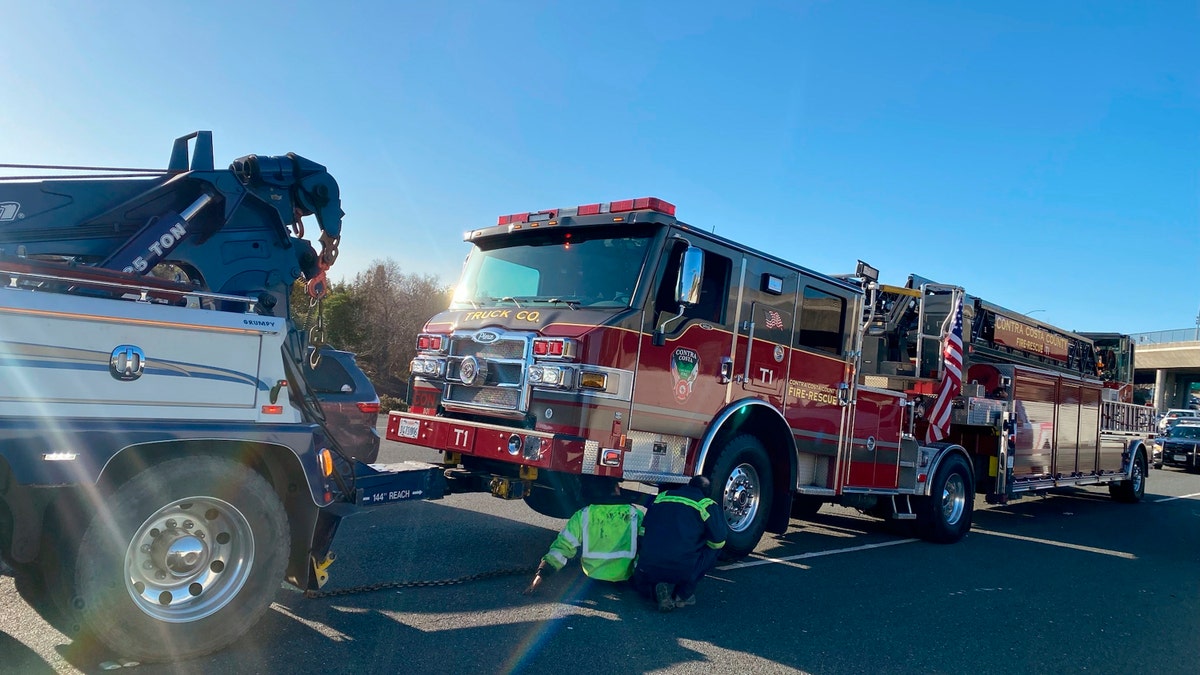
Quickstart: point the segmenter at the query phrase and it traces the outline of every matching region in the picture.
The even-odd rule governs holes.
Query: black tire
[[[1137,503],[1143,498],[1145,490],[1147,462],[1144,455],[1140,452],[1135,456],[1131,479],[1114,483],[1109,486],[1110,495],[1114,500],[1124,503]]]
[[[974,489],[969,465],[959,454],[953,454],[943,460],[934,477],[929,497],[924,497],[914,500],[916,515],[916,531],[921,538],[934,543],[953,543],[962,539],[970,529],[973,515]]]
[[[90,521],[66,571],[72,583],[71,617],[83,633],[93,636],[122,656],[142,661],[182,660],[215,652],[245,635],[263,614],[279,588],[287,564],[289,535],[287,516],[275,490],[259,474],[238,463],[214,457],[188,457],[150,466],[105,497],[105,514]]]
[[[822,499],[808,495],[795,495],[792,500],[791,517],[798,520],[808,520],[817,514],[824,502]]]
[[[62,573],[59,555],[59,548],[54,542],[53,537],[46,535],[38,559],[30,563],[11,563],[14,585],[20,597],[50,625],[64,634],[70,636],[74,634],[76,628],[68,618],[68,611],[70,598],[62,581]]]
[[[525,503],[534,511],[545,516],[558,519],[569,519],[576,511],[586,505],[583,496],[579,477],[553,472],[545,472],[542,477],[546,484],[535,484],[525,498]]]
[[[711,465],[712,469],[708,476],[711,481],[711,498],[723,507],[729,527],[726,544],[722,551],[722,558],[733,559],[742,557],[753,551],[762,537],[773,501],[772,473],[768,455],[760,441],[752,435],[742,434],[733,438],[722,447]]]

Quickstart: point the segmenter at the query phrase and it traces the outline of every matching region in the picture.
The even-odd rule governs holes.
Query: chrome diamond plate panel
[[[624,477],[634,480],[660,480],[668,476],[683,476],[686,469],[686,454],[690,439],[686,437],[644,432],[633,431],[628,434],[632,449],[624,456]]]
[[[598,464],[600,444],[598,441],[589,440],[585,442],[585,448],[583,460],[582,473],[587,474],[595,474]]]

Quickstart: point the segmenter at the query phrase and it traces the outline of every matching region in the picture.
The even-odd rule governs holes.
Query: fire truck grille
[[[515,410],[519,404],[519,390],[507,388],[487,387],[472,387],[451,384],[448,388],[446,400],[488,407]]]
[[[524,356],[526,345],[525,340],[502,340],[488,344],[480,344],[469,338],[455,337],[452,342],[451,349],[451,355],[460,357],[471,356],[481,359],[508,359],[521,360]]]
[[[527,337],[501,334],[495,341],[487,343],[477,342],[472,335],[456,335],[451,339],[447,377],[447,387],[444,401],[467,409],[477,408],[484,412],[490,410],[523,413],[525,384],[525,361],[529,343]],[[473,357],[486,375],[482,381],[477,380],[468,385],[455,381],[461,379],[461,365],[466,357]]]

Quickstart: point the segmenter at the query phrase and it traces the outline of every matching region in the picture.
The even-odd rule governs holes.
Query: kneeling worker
[[[724,545],[728,530],[725,516],[720,506],[707,496],[711,482],[703,476],[696,476],[685,486],[660,493],[648,509],[643,519],[644,536],[632,583],[643,594],[657,601],[659,611],[670,611],[676,607],[685,607],[695,603],[694,593],[698,583],[715,564],[719,551]]]
[[[582,570],[589,578],[615,582],[627,580],[632,576],[634,563],[638,553],[638,538],[642,517],[641,511],[620,496],[619,481],[610,478],[606,489],[589,505],[574,513],[543,558],[531,583],[524,593],[529,596],[536,591],[547,571],[558,571],[579,552]]]

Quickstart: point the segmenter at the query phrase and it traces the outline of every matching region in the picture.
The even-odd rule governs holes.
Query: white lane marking
[[[1185,499],[1197,497],[1200,497],[1200,493],[1193,493],[1193,494],[1171,497],[1156,500],[1151,503],[1162,503],[1180,499]]]
[[[811,552],[779,558],[763,558],[740,562],[717,567],[716,569],[725,571],[769,564],[785,564],[791,561],[867,550],[916,542],[920,540],[913,538],[839,549]]]
[[[347,642],[354,641],[354,638],[323,623],[301,617],[293,613],[285,607],[277,603],[271,603],[270,608],[275,611],[302,624],[334,642]]]
[[[1137,558],[1134,554],[1082,545],[1018,535],[1009,533],[992,531],[972,527],[971,532],[1029,542],[1106,555],[1120,558],[1133,560]]]

